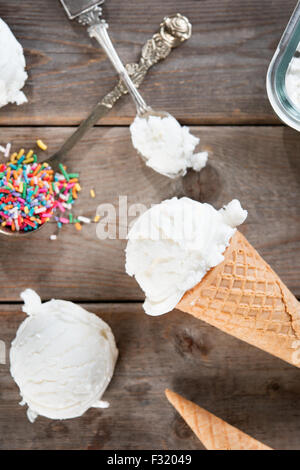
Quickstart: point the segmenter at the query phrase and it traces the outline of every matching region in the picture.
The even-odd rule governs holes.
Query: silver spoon
[[[170,114],[164,111],[158,111],[149,106],[135,86],[122,62],[119,57],[117,52],[112,43],[107,31],[108,29],[108,23],[103,19],[101,19],[102,11],[100,4],[104,3],[104,0],[100,2],[91,2],[96,4],[85,12],[75,17],[81,25],[88,26],[87,30],[90,37],[96,39],[103,49],[123,82],[126,86],[135,104],[138,118],[147,119],[153,116],[163,118],[170,117]],[[61,0],[70,18],[72,19],[72,17],[66,6],[66,5],[75,7],[76,0]],[[177,174],[161,173],[170,178],[174,179],[181,176],[185,173],[181,171]],[[139,151],[138,153],[146,163],[147,159]],[[179,22],[182,19],[181,15],[178,15]],[[191,32],[190,28],[189,35]]]
[[[138,117],[142,119],[148,119],[153,116],[161,118],[166,118],[171,116],[168,112],[155,110],[148,105],[132,81],[117,53],[113,45],[107,32],[108,26],[105,20],[101,20],[95,15],[89,15],[90,27],[89,25],[88,32],[91,38],[95,38],[102,47],[122,80],[125,84],[135,104]],[[174,179],[181,176],[185,173],[181,171],[176,174],[172,174],[161,172],[160,173],[170,178]],[[148,159],[144,155],[139,152],[138,153],[146,163]]]
[[[149,106],[147,104],[142,96],[135,86],[122,62],[119,57],[111,41],[107,31],[108,29],[108,24],[104,19],[100,19],[101,12],[101,8],[99,8],[91,11],[84,16],[79,18],[79,22],[84,25],[89,25],[88,30],[89,36],[96,39],[107,55],[119,76],[126,86],[136,106],[137,113],[138,117],[147,118],[153,115],[155,116],[164,117],[169,115],[165,112],[155,111]]]

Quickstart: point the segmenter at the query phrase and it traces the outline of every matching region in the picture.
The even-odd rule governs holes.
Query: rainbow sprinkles
[[[65,223],[73,223],[73,217],[70,213],[66,218],[65,213],[71,210],[81,188],[79,182],[79,175],[76,173],[67,173],[66,167],[61,164],[60,167],[61,173],[54,173],[48,163],[38,163],[36,155],[32,149],[27,153],[22,149],[17,153],[12,154],[8,163],[0,163],[0,223],[2,227],[8,230],[22,232],[34,231],[49,221],[52,216],[58,211],[59,215],[55,217],[59,228]],[[77,219],[74,222],[78,223]]]

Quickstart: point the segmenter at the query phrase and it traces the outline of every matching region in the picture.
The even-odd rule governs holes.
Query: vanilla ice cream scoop
[[[147,297],[143,306],[148,315],[159,315],[171,311],[178,303],[186,292],[198,284],[208,271],[223,261],[223,255],[238,225],[244,222],[247,216],[247,211],[243,210],[238,200],[234,200],[222,209],[218,211],[208,204],[203,204],[187,198],[179,199],[173,198],[153,207],[144,213],[135,223],[129,233],[126,251],[126,271],[130,276],[134,276]]]
[[[88,312],[74,303],[60,300],[55,300],[42,304],[39,296],[33,290],[27,290],[21,295],[25,303],[23,310],[28,314],[28,318],[21,324],[12,345],[10,352],[11,374],[20,389],[20,393],[22,397],[22,405],[28,404],[27,416],[32,423],[39,414],[51,419],[68,419],[78,417],[85,413],[89,408],[106,408],[109,404],[100,400],[112,377],[118,354],[113,334],[109,326],[95,315]]]
[[[191,134],[188,126],[181,126],[179,122],[172,116],[168,114],[163,117],[151,115],[148,118],[137,116],[131,125],[130,128],[133,145],[143,157],[147,165],[159,173],[172,178],[185,175],[188,168],[192,168],[196,171],[199,171],[206,166],[208,156],[207,152],[194,153],[196,147],[199,143],[200,139]]]
[[[23,87],[28,76],[25,70],[25,60],[22,47],[15,37],[6,23],[0,18],[0,107],[2,107],[9,103],[15,103],[19,105],[28,101],[25,95],[21,90]]]

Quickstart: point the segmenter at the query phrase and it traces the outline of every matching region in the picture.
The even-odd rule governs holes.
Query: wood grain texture
[[[144,97],[156,108],[168,110],[183,122],[194,124],[249,124],[278,122],[268,102],[265,87],[265,79],[268,66],[281,36],[295,5],[295,0],[253,0],[249,1],[233,0],[152,0],[150,9],[148,0],[106,1],[105,15],[111,26],[111,35],[124,62],[134,62],[139,58],[142,45],[155,33],[162,19],[166,15],[178,12],[188,16],[193,25],[193,37],[184,45],[175,50],[167,60],[153,69],[143,86]],[[89,39],[85,30],[74,22],[69,22],[58,0],[23,1],[11,0],[6,2],[1,2],[0,15],[10,26],[24,47],[28,66],[29,80],[25,88],[30,102],[20,108],[12,105],[0,110],[0,125],[65,125],[78,124],[88,113],[102,95],[109,91],[116,78],[114,71],[98,46]],[[101,122],[110,125],[131,123],[135,109],[127,97]]]
[[[174,196],[188,196],[202,202],[210,202],[218,208],[237,197],[249,212],[248,219],[241,229],[252,244],[271,265],[296,296],[300,297],[300,141],[296,132],[282,127],[210,127],[193,128],[193,132],[201,138],[200,147],[211,150],[209,166],[200,173],[190,172],[185,178],[172,181],[147,168],[132,148],[128,128],[94,128],[66,161],[70,169],[80,172],[83,192],[74,208],[73,214],[93,217],[99,204],[112,204],[119,215],[119,196],[128,196],[128,205],[142,203],[148,208],[153,204]],[[96,234],[96,224],[84,225],[82,232],[77,232],[73,226],[64,227],[56,242],[50,242],[49,237],[56,229],[53,222],[24,241],[0,237],[0,301],[18,301],[20,291],[27,287],[36,288],[44,299],[55,297],[81,301],[128,300],[142,300],[143,296],[135,280],[128,277],[124,271],[126,239],[114,239],[98,240]],[[51,154],[72,130],[63,128],[13,129],[1,130],[4,141],[13,141],[14,149],[23,146],[29,149],[37,136],[48,142]],[[126,220],[121,216],[120,223],[121,229],[126,237]],[[90,188],[95,188],[96,198],[92,200],[89,194]],[[110,227],[114,233],[115,222],[111,221]],[[128,222],[132,223],[134,217],[128,216]],[[105,210],[103,224],[107,225]]]
[[[147,206],[173,196],[187,196],[220,207],[234,198],[239,198],[250,214],[242,230],[249,240],[278,273],[296,296],[300,297],[300,143],[298,133],[280,126],[251,127],[250,124],[279,124],[266,98],[265,77],[270,60],[295,5],[295,0],[184,0],[151,0],[151,9],[147,0],[106,1],[105,15],[109,22],[111,36],[124,62],[134,62],[139,58],[142,46],[153,34],[164,16],[176,12],[187,15],[193,24],[193,36],[188,42],[172,52],[168,59],[151,70],[142,87],[145,99],[156,108],[168,110],[183,122],[194,125],[193,132],[201,138],[201,146],[211,151],[209,166],[200,174],[190,172],[183,180],[171,181],[146,168],[132,148],[128,128],[109,126],[129,124],[134,116],[134,108],[128,97],[121,101],[100,124],[107,126],[94,128],[66,160],[71,170],[80,171],[83,191],[74,209],[74,215],[93,216],[99,204],[108,203],[118,208],[119,196],[128,196],[128,205],[139,203]],[[44,229],[23,242],[0,236],[0,340],[4,340],[8,348],[24,315],[20,305],[5,303],[19,301],[22,289],[33,287],[45,300],[53,297],[88,302],[85,306],[110,324],[116,336],[120,353],[115,375],[105,397],[112,404],[108,410],[91,410],[80,419],[60,422],[39,418],[33,426],[27,420],[24,408],[20,407],[18,391],[9,374],[9,364],[0,366],[0,449],[202,449],[201,444],[164,397],[164,388],[169,387],[254,437],[276,449],[299,449],[300,387],[298,370],[191,317],[175,311],[160,318],[150,318],[144,314],[140,303],[127,303],[142,300],[143,296],[136,282],[124,273],[124,239],[97,240],[96,224],[86,225],[80,234],[72,227],[64,227],[55,243],[48,238],[57,228],[50,222]],[[49,155],[56,150],[79,123],[116,81],[116,75],[104,54],[79,25],[68,21],[58,0],[1,1],[0,14],[24,46],[29,76],[25,90],[30,102],[22,107],[10,105],[0,110],[0,145],[12,141],[15,149],[22,146],[30,148],[38,137],[49,143]],[[93,187],[97,198],[91,199],[88,192]],[[122,218],[120,225],[124,230],[126,221]]]
[[[164,397],[164,389],[169,387],[259,440],[276,449],[299,449],[300,392],[299,373],[297,369],[180,312],[175,312],[156,318],[146,316],[139,304],[126,304],[96,305],[84,305],[89,311],[99,314],[113,329],[120,353],[113,379],[104,397],[112,405],[107,410],[89,410],[82,418],[58,422],[39,417],[33,426],[27,419],[26,410],[18,405],[20,394],[9,373],[9,364],[0,366],[0,449],[147,449],[202,449],[200,442]],[[20,312],[21,306],[0,305],[1,336],[8,348],[24,315]]]

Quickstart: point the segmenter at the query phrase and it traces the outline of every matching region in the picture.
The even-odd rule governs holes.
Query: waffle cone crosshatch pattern
[[[299,367],[299,324],[300,306],[298,301],[282,282],[277,275],[250,244],[241,233],[237,232],[231,241],[230,245],[225,254],[224,262],[209,272],[200,284],[185,295],[179,304],[178,308],[221,329],[221,330],[279,357],[294,365]]]

